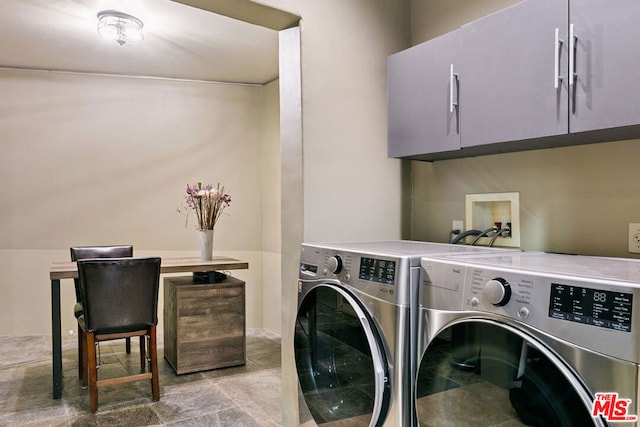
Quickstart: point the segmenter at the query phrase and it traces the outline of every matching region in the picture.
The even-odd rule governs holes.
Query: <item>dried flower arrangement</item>
[[[187,226],[189,213],[194,210],[197,218],[199,230],[213,230],[215,225],[225,209],[230,206],[231,199],[230,195],[226,192],[224,186],[221,187],[219,183],[215,188],[210,184],[203,186],[200,182],[196,185],[187,185],[185,197],[185,205],[182,209],[178,209],[178,212],[186,214],[186,219],[185,226]]]

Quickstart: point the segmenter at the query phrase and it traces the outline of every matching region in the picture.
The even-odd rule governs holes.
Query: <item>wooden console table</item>
[[[60,294],[60,280],[78,278],[76,262],[57,262],[50,265],[51,296],[52,330],[53,385],[53,399],[59,399],[62,395],[62,363]],[[232,258],[216,256],[213,260],[205,261],[195,258],[161,258],[161,273],[201,272],[206,271],[244,269],[248,269],[248,263]]]

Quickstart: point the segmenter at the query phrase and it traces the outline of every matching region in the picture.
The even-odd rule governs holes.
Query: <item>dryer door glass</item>
[[[420,426],[491,426],[495,425],[582,426],[603,425],[591,418],[589,396],[582,385],[550,351],[512,330],[494,323],[469,321],[447,328],[431,340],[420,362],[416,391],[416,407]]]
[[[378,420],[383,420],[387,410],[390,392],[387,379],[387,365],[380,337],[368,313],[352,295],[340,287],[332,285],[319,285],[307,293],[299,306],[296,322],[294,340],[296,365],[300,388],[309,413],[317,424],[349,419],[349,426],[361,426],[378,425]],[[305,408],[301,408],[301,422],[305,420]]]

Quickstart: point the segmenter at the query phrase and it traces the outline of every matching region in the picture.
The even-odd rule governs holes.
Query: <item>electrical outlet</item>
[[[628,253],[640,253],[640,223],[629,223],[628,236]]]
[[[452,230],[460,230],[460,232],[464,231],[464,221],[462,220],[453,220],[452,223]]]

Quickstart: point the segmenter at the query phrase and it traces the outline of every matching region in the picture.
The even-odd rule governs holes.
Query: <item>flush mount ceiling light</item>
[[[143,25],[142,21],[130,15],[120,12],[112,10],[106,10],[98,13],[98,25],[97,30],[100,35],[108,40],[112,40],[122,46],[126,43],[140,43],[143,39],[143,35],[142,31]]]

